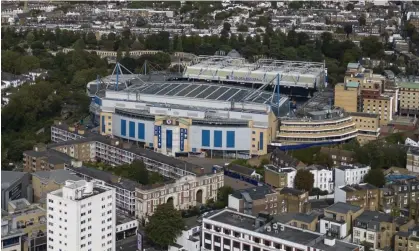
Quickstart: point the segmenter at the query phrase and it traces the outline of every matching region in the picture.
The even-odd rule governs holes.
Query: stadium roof
[[[254,89],[236,86],[229,86],[217,84],[186,82],[147,82],[145,83],[137,83],[123,90],[123,92],[136,93],[160,96],[168,96],[192,99],[199,99],[212,100],[257,103],[266,104],[270,104],[271,99],[274,103],[278,103],[278,96],[276,93],[265,91],[258,91]]]

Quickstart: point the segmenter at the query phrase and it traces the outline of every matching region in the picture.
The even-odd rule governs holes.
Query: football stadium
[[[240,85],[229,85],[204,81],[167,81],[159,75],[152,77],[133,74],[118,74],[121,70],[117,69],[117,73],[88,83],[87,88],[88,93],[92,98],[90,109],[92,116],[99,125],[100,134],[113,136],[135,142],[139,145],[167,155],[178,156],[184,154],[202,154],[208,156],[224,156],[244,158],[267,153],[267,147],[276,137],[278,117],[287,115],[289,108],[288,97],[278,94],[276,87],[267,92],[268,82],[257,89],[250,88]],[[122,65],[117,64],[117,68]]]

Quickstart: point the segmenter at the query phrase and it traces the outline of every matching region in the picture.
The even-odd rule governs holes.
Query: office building
[[[47,251],[58,250],[98,250],[115,251],[116,233],[116,216],[115,189],[82,180],[80,181],[67,181],[64,187],[48,194],[47,199],[47,212],[48,216],[47,221],[48,239],[47,243],[48,247]]]
[[[360,184],[363,180],[365,176],[369,171],[372,167],[358,164],[353,164],[355,165],[347,166],[341,166],[334,169],[335,171],[335,179],[334,179],[336,187],[341,186],[357,184]]]
[[[278,223],[267,215],[261,214],[257,217],[243,214],[226,209],[203,219],[202,226],[202,250],[242,250],[246,251],[279,250],[322,250],[327,251],[332,250],[353,251],[358,250],[363,251],[363,247],[358,245],[353,244],[327,237],[323,234],[300,229],[289,225]]]
[[[31,184],[30,179],[30,174],[25,172],[7,171],[1,171],[1,197],[2,209],[7,210],[8,202],[22,198],[26,198],[30,203],[32,200],[32,189],[30,185]]]
[[[280,167],[270,164],[264,166],[265,172],[264,176],[265,180],[265,183],[276,188],[281,188],[288,187],[292,188],[294,187],[294,183],[295,177],[297,170],[293,167]]]
[[[355,185],[349,185],[337,187],[335,191],[334,203],[342,202],[361,207],[365,210],[369,210],[374,211],[378,210],[379,206],[379,189],[371,184],[365,183]]]
[[[324,234],[329,233],[336,238],[341,239],[345,238],[352,233],[352,229],[354,221],[360,215],[364,212],[363,208],[346,203],[342,202],[338,202],[324,209],[324,217],[320,219],[320,233]]]

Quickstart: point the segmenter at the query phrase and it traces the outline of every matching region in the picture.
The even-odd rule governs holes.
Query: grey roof
[[[243,198],[246,194],[253,200],[255,200],[264,199],[267,194],[269,194],[276,193],[270,187],[266,186],[257,186],[259,187],[254,187],[238,190],[234,191],[232,195],[233,196],[238,199],[243,199]]]
[[[228,169],[237,173],[243,174],[248,176],[252,175],[255,171],[256,170],[247,167],[235,164],[233,164],[229,166]]]
[[[280,190],[280,194],[291,194],[297,196],[304,194],[305,192],[300,190],[288,187],[286,187]]]
[[[299,221],[307,223],[310,223],[314,221],[317,217],[316,215],[310,215],[302,213],[296,213],[298,214],[294,215],[293,220]]]
[[[1,189],[7,189],[17,181],[23,177],[27,174],[29,173],[25,172],[7,171],[1,171]]]
[[[324,209],[327,210],[339,213],[346,214],[351,211],[354,212],[356,212],[362,209],[360,207],[349,204],[342,202],[338,202]]]
[[[55,150],[53,149],[48,149],[45,151],[36,151],[32,150],[26,151],[23,153],[28,156],[37,158],[46,157],[48,163],[53,164],[71,163],[71,161],[75,159],[66,154]]]
[[[32,174],[32,175],[44,180],[50,180],[58,184],[64,184],[66,180],[71,180],[76,181],[81,180],[83,179],[76,175],[72,171],[68,170],[61,169],[57,169],[57,170],[44,171],[40,171],[33,173]]]
[[[340,189],[346,192],[358,191],[363,190],[378,189],[378,188],[372,185],[367,183],[365,183],[361,184],[347,185],[343,187],[340,187]]]
[[[354,227],[358,227],[368,229],[372,229],[378,231],[380,231],[379,226],[381,221],[382,222],[393,222],[393,218],[391,215],[379,212],[373,211],[364,211],[355,221]]]
[[[285,167],[296,167],[300,162],[299,160],[285,153],[285,152],[278,149],[276,149],[272,152],[271,157],[271,162],[275,164],[276,166]]]

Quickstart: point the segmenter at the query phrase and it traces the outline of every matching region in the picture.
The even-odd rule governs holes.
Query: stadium
[[[248,63],[245,59],[240,57],[220,56],[198,56],[184,69],[183,77],[187,79],[226,83],[235,83],[257,85],[263,85],[273,81],[279,76],[279,86],[284,87],[310,89],[317,89],[325,85],[325,81],[327,73],[324,63],[313,62],[291,61],[264,59],[260,59],[254,63]]]
[[[186,81],[182,80],[174,81],[166,81],[162,75],[157,75],[152,77],[132,74],[122,74],[121,64],[116,65],[116,74],[88,83],[87,88],[88,93],[92,98],[90,109],[94,119],[99,125],[100,133],[124,139],[166,155],[177,156],[185,154],[202,154],[208,156],[224,156],[245,158],[256,155],[262,155],[267,153],[267,147],[276,137],[278,117],[287,115],[289,107],[288,98],[274,91],[267,91],[266,84],[257,89],[253,89],[238,85],[225,85],[221,83]]]

